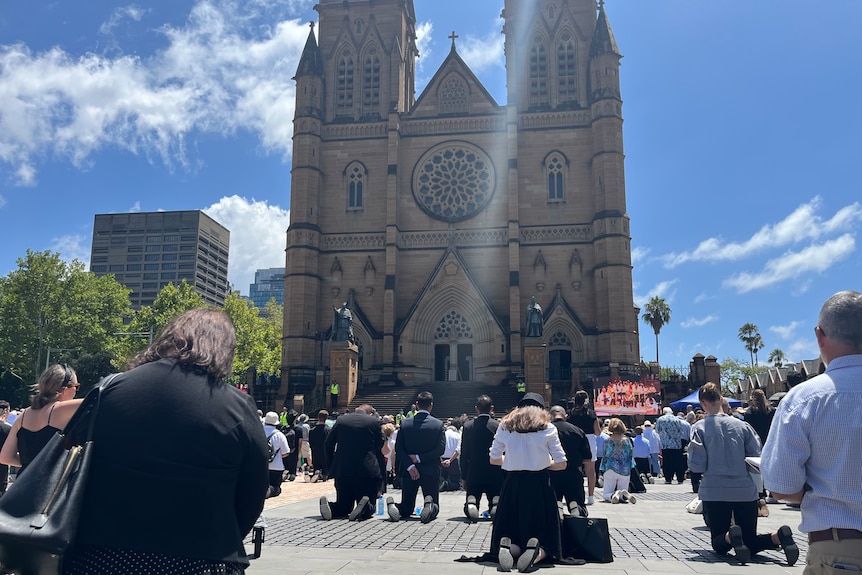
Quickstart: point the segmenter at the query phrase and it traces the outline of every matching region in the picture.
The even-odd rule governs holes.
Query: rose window
[[[490,201],[495,189],[495,175],[492,164],[483,151],[461,142],[444,144],[434,148],[424,155],[414,170],[413,189],[415,198],[420,207],[432,217],[449,222],[457,222],[474,216]]]
[[[439,323],[435,332],[434,340],[449,340],[453,338],[458,339],[472,339],[472,331],[470,326],[466,319],[460,313],[451,310]]]

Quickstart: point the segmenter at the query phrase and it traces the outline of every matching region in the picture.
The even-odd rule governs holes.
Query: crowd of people
[[[525,393],[516,407],[498,419],[491,396],[477,397],[471,414],[443,421],[433,415],[434,397],[422,391],[408,413],[382,417],[367,403],[340,415],[319,409],[312,426],[307,415],[290,411],[259,413],[250,397],[223,382],[231,367],[237,339],[230,319],[222,312],[202,308],[181,314],[103,390],[94,429],[95,450],[76,541],[64,560],[62,573],[243,573],[249,562],[242,543],[262,511],[265,498],[280,495],[284,481],[334,481],[336,499],[319,498],[321,518],[361,521],[377,513],[395,523],[417,514],[422,524],[436,520],[440,512],[439,495],[442,490],[463,491],[466,521],[493,521],[489,556],[504,571],[532,572],[540,563],[563,560],[561,524],[567,516],[587,516],[599,485],[605,502],[635,505],[637,491],[661,477],[666,484],[689,482],[701,501],[714,553],[746,563],[762,549],[782,549],[790,566],[800,555],[789,526],[758,535],[757,522],[767,497],[801,506],[802,529],[810,541],[805,575],[862,569],[862,498],[858,485],[862,446],[858,441],[862,423],[855,412],[862,390],[862,293],[841,291],[824,304],[815,333],[827,371],[790,391],[775,410],[760,390],[753,390],[746,411],[732,411],[716,383],[699,388],[700,407],[677,413],[667,406],[659,418],[629,428],[620,417],[598,420],[587,392],[576,393],[570,407],[546,406],[542,395]],[[75,398],[79,385],[74,368],[52,364],[34,385],[31,405],[10,421],[9,403],[0,401],[0,464],[18,469],[17,481],[31,481],[28,467],[54,434],[62,432],[83,400]],[[194,515],[197,534],[188,538],[184,524],[170,519]],[[400,489],[400,502],[386,492],[390,487]],[[151,413],[159,411],[162,423],[152,426]]]

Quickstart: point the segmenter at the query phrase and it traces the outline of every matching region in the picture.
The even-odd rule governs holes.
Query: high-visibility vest
[[[331,387],[330,391],[332,395],[338,395],[339,393],[339,384],[335,383],[331,385]]]
[[[526,392],[526,383],[520,380],[517,384],[517,392],[522,393]]]

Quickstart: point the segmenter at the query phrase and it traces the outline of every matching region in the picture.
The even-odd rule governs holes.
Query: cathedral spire
[[[324,72],[322,55],[316,40],[314,29],[315,24],[313,21],[309,23],[310,29],[309,35],[302,54],[300,60],[296,74],[294,79],[304,76],[312,75],[317,76],[323,76]]]
[[[594,35],[590,51],[590,56],[593,57],[604,54],[611,53],[619,57],[623,57],[620,53],[613,33],[605,12],[604,5],[604,0],[600,0],[598,6],[598,16]]]

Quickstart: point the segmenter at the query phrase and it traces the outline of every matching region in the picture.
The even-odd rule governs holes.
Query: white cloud
[[[676,292],[670,289],[677,283],[677,279],[661,282],[652,288],[647,294],[640,295],[634,294],[634,300],[637,306],[641,308],[653,297],[659,297],[668,300],[672,300]]]
[[[802,205],[777,224],[764,226],[750,238],[742,242],[726,242],[721,238],[714,237],[703,241],[692,252],[671,253],[663,257],[665,266],[671,268],[690,261],[735,261],[771,248],[779,248],[811,240],[819,240],[832,234],[853,228],[858,222],[862,221],[862,204],[857,202],[839,209],[832,218],[825,220],[817,213],[821,206],[822,202],[819,196],[808,203]]]
[[[773,326],[769,326],[768,329],[769,331],[774,333],[784,340],[789,340],[795,335],[796,329],[803,323],[799,321],[792,321],[790,324],[782,326],[781,325]]]
[[[631,260],[633,265],[638,263],[645,259],[650,252],[650,248],[646,248],[638,246],[632,249],[631,256]]]
[[[816,359],[821,355],[813,333],[810,338],[801,338],[793,341],[784,352],[790,362],[798,362],[805,360]]]
[[[257,269],[285,266],[285,251],[286,231],[289,225],[289,211],[267,203],[234,195],[221,198],[218,202],[203,210],[208,215],[231,231],[228,277],[232,287],[247,295]]]
[[[779,258],[773,259],[768,261],[761,272],[755,273],[743,272],[729,278],[723,282],[724,286],[736,289],[740,293],[746,293],[753,290],[767,287],[786,280],[817,273],[822,273],[836,263],[848,257],[855,249],[855,241],[853,236],[849,233],[818,245],[813,245],[798,252],[788,252]]]
[[[194,6],[186,24],[180,27],[166,26],[160,30],[168,44],[165,49],[147,58],[125,55],[113,57],[91,53],[77,57],[57,47],[37,54],[22,44],[0,47],[0,164],[7,164],[17,185],[35,185],[37,161],[46,156],[65,158],[83,167],[94,152],[109,146],[160,160],[169,167],[189,164],[187,141],[193,133],[228,135],[242,129],[259,134],[263,150],[288,156],[291,149],[294,86],[292,80],[308,31],[306,24],[285,18],[273,26],[263,26],[255,9],[272,11],[278,6],[292,7],[297,2],[245,3],[238,0],[201,0]],[[136,19],[142,13],[128,7],[122,17]],[[116,14],[105,25],[110,30]]]
[[[713,299],[716,297],[714,295],[710,295],[706,292],[702,292],[696,296],[694,300],[694,303],[701,303],[708,300]]]
[[[128,211],[131,213],[137,213],[141,211],[141,203],[140,201],[136,201]]]
[[[83,263],[86,270],[89,270],[89,263],[91,238],[76,234],[70,234],[54,238],[51,241],[50,251],[58,253],[63,260],[70,262],[75,259]]]
[[[422,70],[424,62],[428,61],[428,57],[431,53],[431,48],[433,25],[431,21],[419,22],[415,28],[416,34],[416,43],[419,56],[419,60],[417,63],[417,68]]]
[[[703,318],[690,318],[682,322],[681,322],[680,326],[684,328],[695,327],[701,327],[710,323],[717,321],[719,317],[715,315],[710,315]]]
[[[137,6],[133,5],[129,5],[116,8],[108,20],[101,25],[99,29],[100,34],[107,36],[112,35],[114,30],[126,20],[130,20],[139,23],[146,11]]]
[[[4,207],[6,203],[6,199],[1,195],[0,196],[0,208]]]
[[[458,51],[462,58],[475,73],[494,67],[504,69],[505,65],[504,52],[504,38],[500,31],[503,25],[503,19],[495,19],[491,29],[484,37],[466,36],[457,42]]]

